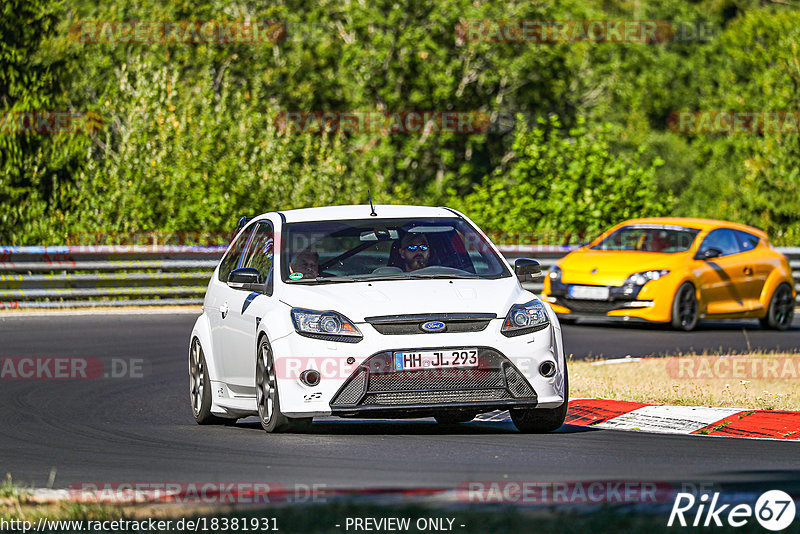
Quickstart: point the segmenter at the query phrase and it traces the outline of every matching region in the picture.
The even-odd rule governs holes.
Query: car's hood
[[[494,280],[413,280],[336,283],[304,286],[296,285],[286,288],[280,299],[290,306],[318,310],[332,310],[340,312],[356,323],[363,322],[365,317],[404,314],[453,313],[494,313],[500,318],[505,317],[511,305],[518,301],[523,293],[530,297],[519,285],[515,278],[510,277]]]
[[[664,253],[629,251],[599,251],[586,248],[571,253],[557,263],[562,270],[562,282],[571,284],[621,285],[630,274],[651,270],[669,269],[686,254],[684,253]]]

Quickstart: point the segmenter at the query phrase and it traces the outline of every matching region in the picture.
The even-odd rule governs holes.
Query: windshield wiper
[[[338,276],[334,277],[319,277],[314,278],[304,278],[296,280],[289,280],[289,283],[295,284],[312,283],[324,283],[349,282],[361,281],[363,280],[349,277],[342,277]]]
[[[442,273],[430,274],[420,274],[408,273],[408,277],[414,278],[425,279],[471,279],[482,278],[480,275],[468,273],[466,274],[446,274]]]

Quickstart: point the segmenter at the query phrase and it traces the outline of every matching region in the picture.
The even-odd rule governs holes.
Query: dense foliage
[[[548,242],[579,241],[613,223],[631,216],[671,214],[728,218],[765,228],[778,243],[800,243],[800,135],[791,132],[687,133],[671,128],[670,117],[679,110],[800,111],[800,11],[787,2],[748,0],[589,1],[486,3],[474,0],[342,2],[280,2],[115,0],[99,3],[82,0],[5,0],[0,23],[0,243],[22,245],[113,240],[122,233],[227,232],[241,214],[318,205],[366,202],[369,190],[375,202],[445,204],[463,209],[488,231],[513,233],[530,242],[535,234],[548,234]],[[624,20],[669,20],[676,34],[657,43],[610,42],[502,42],[465,38],[464,21],[529,20]],[[285,128],[278,119],[284,111],[466,111],[488,119],[488,127],[468,131],[298,133]],[[281,21],[286,37],[275,42],[126,42],[120,37],[87,43],[75,25],[89,21]],[[17,112],[62,109],[101,116],[97,127],[62,133],[19,132],[9,119]]]

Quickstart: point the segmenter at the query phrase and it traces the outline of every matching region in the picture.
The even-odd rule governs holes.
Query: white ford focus
[[[447,208],[379,205],[312,208],[262,214],[244,223],[211,278],[202,310],[190,336],[189,365],[191,401],[195,419],[200,424],[226,423],[255,414],[269,433],[305,428],[316,416],[372,418],[435,417],[439,423],[467,422],[482,412],[509,408],[513,422],[522,432],[546,432],[559,428],[565,419],[568,397],[568,381],[559,322],[550,307],[519,284],[541,274],[537,261],[518,259],[513,270],[483,233],[466,216]]]

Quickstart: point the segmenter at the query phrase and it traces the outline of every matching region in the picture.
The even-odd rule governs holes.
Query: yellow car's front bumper
[[[606,318],[620,320],[641,320],[651,322],[667,323],[671,320],[674,295],[677,288],[672,281],[664,280],[657,280],[649,282],[641,288],[635,298],[629,299],[615,299],[607,301],[595,300],[571,299],[562,294],[555,294],[551,290],[549,280],[545,280],[543,299],[551,305],[555,313],[564,318]]]

